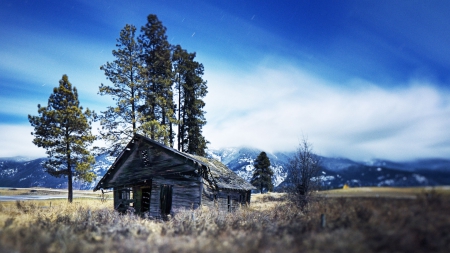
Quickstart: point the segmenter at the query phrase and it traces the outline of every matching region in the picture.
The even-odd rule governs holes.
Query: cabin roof
[[[207,158],[199,156],[193,155],[188,154],[188,155],[206,165],[209,169],[210,174],[219,188],[241,190],[251,190],[256,188],[234,172],[225,165],[215,159],[211,158]]]
[[[179,175],[189,173],[198,173],[199,169],[203,169],[207,173],[201,173],[202,177],[217,189],[244,190],[252,190],[256,188],[235,173],[222,163],[214,159],[184,153],[155,141],[139,134],[135,134],[132,139],[117,158],[94,189],[94,191],[104,188],[112,188],[121,185],[133,185],[135,181],[150,179],[159,176],[163,176]],[[141,150],[144,144],[152,148],[148,149],[149,154],[143,154]],[[142,161],[144,158],[150,160],[148,166]],[[165,153],[165,157],[161,158],[161,153]],[[153,158],[159,156],[158,160],[152,160]],[[134,168],[127,170],[123,168]]]

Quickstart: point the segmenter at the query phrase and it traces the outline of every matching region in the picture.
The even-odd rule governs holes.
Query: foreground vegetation
[[[112,202],[88,199],[75,199],[74,203],[68,204],[64,201],[52,201],[52,205],[47,201],[6,202],[0,203],[0,252],[350,252],[446,252],[450,247],[450,200],[449,195],[434,191],[420,193],[414,198],[358,197],[318,197],[302,210],[286,201],[283,194],[258,194],[253,196],[252,205],[230,213],[207,209],[189,210],[181,212],[166,222],[144,219],[131,214],[120,215],[112,209]]]

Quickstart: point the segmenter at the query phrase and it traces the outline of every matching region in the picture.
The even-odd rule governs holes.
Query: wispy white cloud
[[[3,143],[0,147],[0,157],[6,157],[23,156],[31,158],[37,158],[46,157],[45,150],[44,148],[40,148],[36,146],[32,143],[34,136],[30,134],[34,130],[31,125],[15,124],[0,124],[0,143]],[[98,133],[98,129],[100,126],[99,122],[94,122],[92,128],[92,133],[96,136]],[[99,140],[94,142],[93,145],[96,146],[104,147],[105,145],[104,141]]]
[[[413,81],[401,88],[389,89],[359,80],[355,80],[344,85],[338,85],[311,75],[298,68],[287,65],[273,67],[266,64],[246,73],[211,71],[206,75],[209,85],[209,93],[206,99],[207,123],[204,130],[205,135],[211,142],[211,147],[252,146],[270,151],[285,150],[294,150],[302,136],[306,136],[313,144],[316,151],[322,155],[335,156],[344,156],[356,159],[385,158],[397,160],[425,157],[446,157],[450,152],[450,137],[447,132],[450,127],[450,98],[448,91],[438,90],[434,85],[425,82]]]
[[[29,101],[24,100],[20,100],[16,98],[12,98],[8,97],[4,98],[2,96],[2,102],[5,106],[0,107],[0,113],[6,114],[25,115],[25,118],[27,114],[37,113],[37,104],[34,103]],[[47,106],[47,101],[42,101],[41,105]],[[29,109],[32,108],[32,110]]]
[[[24,156],[32,158],[45,157],[45,150],[36,146],[32,143],[33,137],[30,133],[34,130],[31,126],[21,125],[0,125],[0,138],[2,145],[0,145],[0,157],[5,157]]]
[[[356,80],[343,85],[330,82],[317,77],[291,65],[272,67],[266,63],[251,71],[229,71],[225,68],[209,70],[206,74],[209,93],[205,99],[208,123],[204,128],[204,134],[211,143],[211,148],[238,146],[251,146],[270,151],[285,151],[295,149],[300,139],[305,136],[311,141],[317,153],[328,156],[342,156],[360,160],[374,158],[383,158],[399,160],[427,157],[447,157],[450,152],[450,137],[447,132],[450,127],[450,97],[448,91],[439,89],[429,82],[413,81],[401,88],[382,88],[378,85]],[[7,144],[0,148],[0,157],[22,155],[36,157],[45,155],[44,150],[32,145],[31,126],[23,125],[0,125],[0,141]],[[21,110],[20,104],[9,101],[8,104]],[[98,127],[98,123],[93,128],[94,133]]]

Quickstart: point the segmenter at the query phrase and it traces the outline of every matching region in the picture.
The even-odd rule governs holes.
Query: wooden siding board
[[[236,191],[224,189],[217,192],[210,188],[205,184],[204,185],[202,197],[202,205],[211,208],[219,208],[219,210],[225,211],[229,210],[228,205],[228,198],[230,198],[231,206],[230,211],[234,211],[235,209],[240,207],[241,205],[245,205],[250,202],[247,202],[247,198],[252,191]]]
[[[156,217],[160,217],[161,213],[160,206],[160,195],[161,185],[173,185],[172,200],[172,212],[182,209],[195,209],[199,207],[201,202],[201,196],[200,189],[201,181],[199,177],[192,177],[191,180],[185,180],[181,181],[176,178],[175,179],[161,178],[153,180],[151,196],[150,216]]]
[[[154,180],[152,184],[151,196],[150,207],[150,216],[159,218],[161,213],[160,210],[160,194],[159,196],[160,190],[160,184],[158,184],[158,180]]]
[[[140,212],[141,208],[142,190],[142,188],[140,187],[135,187],[137,186],[133,187],[133,197],[135,201],[134,207],[136,212]]]

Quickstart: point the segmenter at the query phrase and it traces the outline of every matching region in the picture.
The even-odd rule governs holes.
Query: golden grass
[[[380,197],[403,198],[416,198],[421,195],[426,194],[431,194],[435,193],[443,195],[450,195],[450,186],[439,186],[435,187],[356,187],[352,188],[348,187],[344,189],[336,189],[318,192],[317,194],[321,196],[332,197]]]
[[[256,193],[258,194],[252,194],[251,199],[251,204],[250,208],[254,210],[271,210],[277,206],[278,205],[285,203],[287,201],[285,193],[279,193],[267,192],[269,193],[262,194]]]
[[[359,197],[346,198],[336,197],[315,197],[303,212],[285,200],[285,195],[273,193],[253,195],[251,207],[244,206],[232,213],[206,208],[181,211],[167,222],[145,219],[132,214],[121,215],[113,210],[111,200],[105,203],[91,199],[76,199],[72,205],[64,201],[52,202],[52,207],[48,205],[49,201],[31,201],[15,202],[7,204],[0,202],[0,252],[232,252],[236,253],[241,252],[447,252],[450,247],[450,218],[448,214],[450,203],[449,195],[435,191],[427,193],[419,192],[416,199]],[[321,223],[322,213],[325,217],[326,223]]]
[[[67,189],[56,189],[46,188],[35,187],[31,188],[0,188],[0,195],[6,196],[19,195],[66,195],[68,194]],[[97,196],[101,193],[99,192],[94,192],[91,190],[75,190],[73,191],[74,195],[75,195],[87,197]],[[112,193],[107,193],[111,196],[112,196]]]

